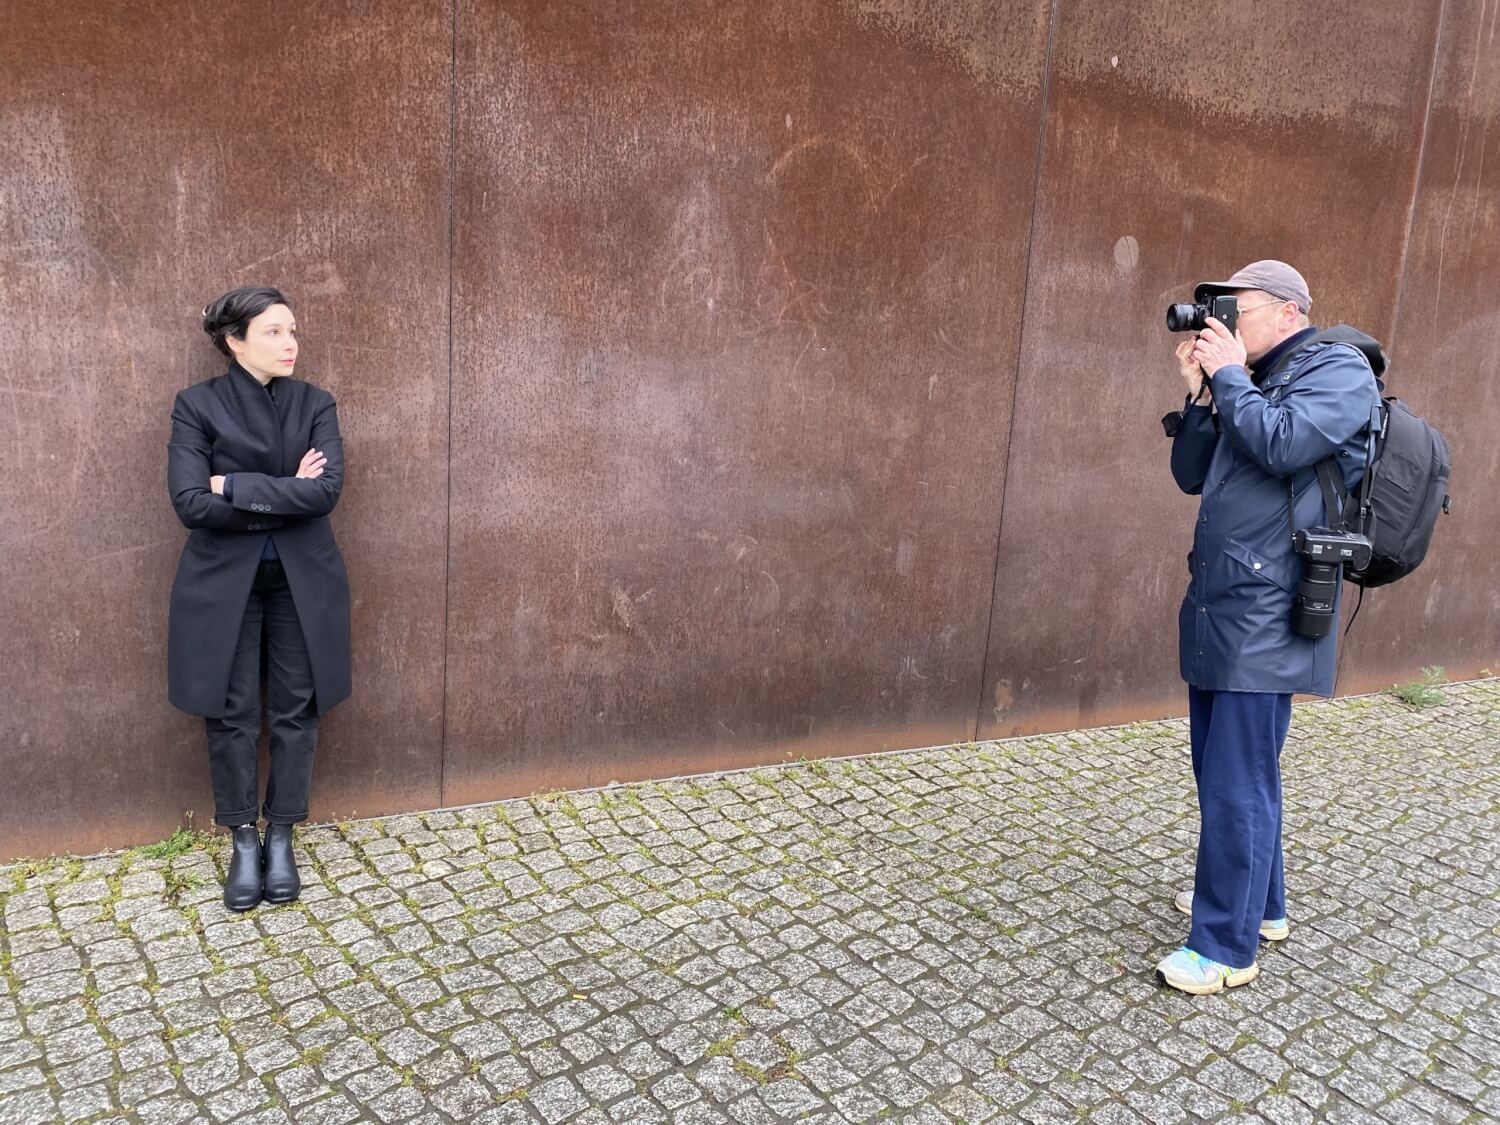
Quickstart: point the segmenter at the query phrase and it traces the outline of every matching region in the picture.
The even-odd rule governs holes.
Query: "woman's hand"
[[[310,449],[302,457],[295,479],[315,479],[321,476],[327,461],[325,456],[315,449]]]
[[[213,475],[210,479],[210,487],[213,494],[218,495],[223,495],[225,478],[224,475]]]

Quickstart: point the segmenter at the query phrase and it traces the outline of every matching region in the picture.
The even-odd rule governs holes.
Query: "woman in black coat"
[[[250,910],[262,900],[279,904],[296,900],[301,888],[292,849],[292,826],[306,819],[319,717],[351,694],[349,596],[346,571],[327,518],[339,499],[345,469],[334,398],[326,391],[291,377],[299,349],[290,302],[274,287],[244,287],[222,295],[203,311],[203,328],[231,362],[227,372],[181,391],[173,406],[167,480],[175,513],[189,530],[171,593],[168,655],[169,700],[179,709],[205,717],[216,823],[232,829],[233,845],[223,901],[231,910]],[[271,764],[263,808],[259,798],[260,674],[264,655]],[[256,826],[262,810],[268,826],[263,846]]]

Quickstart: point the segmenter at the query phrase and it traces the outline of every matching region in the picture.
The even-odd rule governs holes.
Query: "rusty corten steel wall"
[[[182,0],[121,7],[70,2],[11,6],[0,48],[0,504],[0,857],[144,841],[211,812],[200,724],[164,702],[165,601],[182,536],[164,495],[166,415],[175,391],[222,368],[196,323],[204,299],[247,280],[281,283],[296,297],[306,342],[300,372],[338,395],[351,471],[335,521],[355,589],[355,697],[325,721],[315,788],[315,818],[431,807],[571,785],[1012,733],[1182,710],[1174,630],[1194,502],[1175,493],[1157,418],[1181,400],[1161,310],[1193,282],[1263,255],[1287,256],[1310,275],[1319,321],[1350,320],[1393,342],[1393,383],[1453,438],[1459,506],[1419,576],[1369,598],[1343,658],[1340,690],[1379,686],[1429,663],[1471,673],[1497,659],[1497,313],[1500,174],[1484,165],[1500,109],[1496,14],[1483,0],[1216,7],[1224,45],[1205,51],[1200,7],[985,0],[620,5],[453,1],[205,6]]]
[[[1288,259],[1310,279],[1315,323],[1350,322],[1389,339],[1411,192],[1416,176],[1439,5],[1267,2],[1215,7],[1222,47],[1206,50],[1202,25],[1174,0],[1109,5],[1064,3],[1057,28],[1015,413],[980,734],[990,736],[1089,725],[1186,710],[1186,690],[1177,675],[1176,610],[1185,589],[1196,499],[1179,493],[1167,468],[1169,446],[1157,419],[1181,404],[1182,386],[1163,315],[1169,301],[1190,299],[1192,282],[1226,277],[1244,262],[1264,258]]]
[[[163,836],[188,809],[203,828],[212,816],[201,721],[173,711],[165,702],[165,604],[184,534],[168,503],[164,479],[169,410],[176,390],[225,369],[198,325],[203,302],[238,283],[280,281],[294,296],[305,335],[302,372],[338,395],[350,469],[335,523],[354,589],[356,698],[325,720],[316,783],[322,812],[434,805],[440,797],[447,430],[448,153],[452,19],[448,6],[388,3],[212,5],[188,1],[127,5],[69,2],[6,5],[0,52],[0,403],[6,414],[0,456],[0,606],[0,856],[127,843]]]
[[[1044,1],[954,4],[919,28],[877,6],[798,3],[636,5],[628,18],[601,19],[590,5],[461,5],[452,503],[445,798],[455,802],[556,784],[689,772],[757,760],[949,741],[973,736],[1018,329],[1024,270],[1047,26]]]
[[[1468,675],[1483,667],[1500,673],[1500,162],[1484,157],[1500,151],[1500,5],[1486,0],[1446,0],[1432,88],[1431,107],[1392,342],[1392,369],[1387,389],[1415,403],[1448,436],[1454,456],[1454,515],[1441,521],[1431,558],[1408,580],[1369,595],[1341,656],[1340,693],[1374,690],[1411,677],[1419,665],[1445,665],[1450,675]]]

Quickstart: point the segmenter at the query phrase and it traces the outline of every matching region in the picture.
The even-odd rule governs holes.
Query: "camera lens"
[[[1166,316],[1167,327],[1173,332],[1194,331],[1204,327],[1207,310],[1204,306],[1186,303],[1169,305]]]
[[[1336,597],[1340,576],[1340,567],[1336,564],[1306,562],[1293,607],[1293,631],[1298,635],[1316,638],[1328,635],[1334,627]]]

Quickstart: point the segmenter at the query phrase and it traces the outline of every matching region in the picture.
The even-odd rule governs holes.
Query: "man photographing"
[[[1194,306],[1173,306],[1168,326],[1195,331],[1175,349],[1189,399],[1181,415],[1171,416],[1171,472],[1183,492],[1202,496],[1189,563],[1191,579],[1179,615],[1180,669],[1189,687],[1191,757],[1201,812],[1194,888],[1177,896],[1175,905],[1193,919],[1187,941],[1156,967],[1160,981],[1191,994],[1210,993],[1249,982],[1258,974],[1257,941],[1288,937],[1282,855],[1282,798],[1279,757],[1288,731],[1293,693],[1332,695],[1336,662],[1337,576],[1319,609],[1326,622],[1309,628],[1302,594],[1303,560],[1295,550],[1293,532],[1331,522],[1315,466],[1332,456],[1348,489],[1357,485],[1366,465],[1368,426],[1380,395],[1370,366],[1358,347],[1319,339],[1308,318],[1312,300],[1303,276],[1282,261],[1250,263],[1226,281],[1197,286]]]

